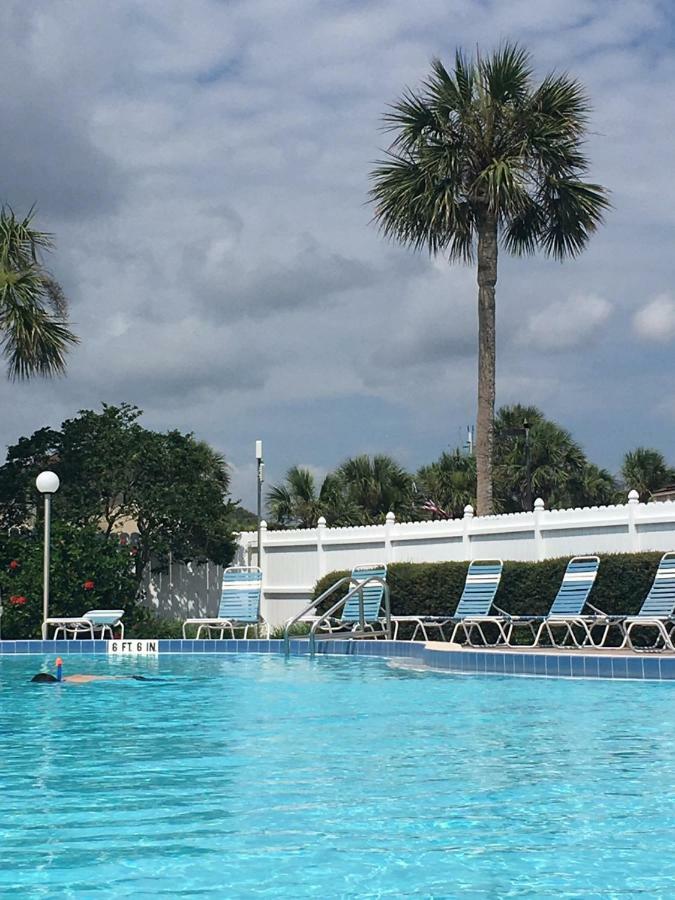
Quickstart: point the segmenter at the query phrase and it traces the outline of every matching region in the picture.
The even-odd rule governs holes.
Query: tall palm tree
[[[625,454],[621,468],[621,477],[626,489],[639,491],[640,501],[646,502],[654,491],[672,484],[675,480],[675,471],[668,466],[663,455],[657,450],[650,448],[639,447]]]
[[[420,91],[407,90],[385,117],[386,128],[396,134],[386,156],[371,173],[374,216],[385,236],[433,254],[446,253],[451,261],[477,262],[479,343],[478,357],[477,464],[477,513],[482,516],[493,511],[492,475],[495,390],[495,291],[499,243],[509,254],[524,255],[539,249],[558,260],[581,252],[609,204],[604,187],[581,180],[589,165],[582,149],[590,106],[582,85],[567,75],[550,74],[535,86],[529,54],[517,45],[507,44],[489,56],[469,60],[457,49],[452,72],[436,59]]]
[[[65,356],[70,346],[77,343],[78,339],[69,328],[67,322],[67,304],[62,289],[45,268],[40,257],[42,252],[52,247],[51,236],[32,227],[32,211],[22,219],[17,218],[11,209],[3,206],[0,210],[0,326],[2,353],[7,361],[8,374],[11,379],[26,379],[36,375],[51,376],[62,374],[65,369]]]

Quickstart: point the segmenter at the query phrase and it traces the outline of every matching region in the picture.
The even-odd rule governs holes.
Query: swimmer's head
[[[55,676],[49,673],[40,672],[32,677],[31,682],[42,683],[56,683],[59,679]]]

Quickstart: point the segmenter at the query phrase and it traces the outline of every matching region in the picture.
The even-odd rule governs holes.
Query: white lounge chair
[[[92,640],[98,638],[105,639],[106,632],[111,640],[114,636],[114,629],[118,629],[120,633],[120,638],[124,639],[124,625],[122,621],[124,610],[118,609],[116,610],[91,610],[86,612],[80,617],[49,617],[43,622],[42,629],[43,639],[47,639],[49,625],[54,628],[53,638],[57,640],[59,633],[63,634],[64,639],[76,639],[87,632]]]

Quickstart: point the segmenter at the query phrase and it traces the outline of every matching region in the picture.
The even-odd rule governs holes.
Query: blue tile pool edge
[[[551,677],[647,680],[675,680],[675,657],[658,655],[626,655],[541,652],[534,653],[483,649],[454,651],[428,648],[421,642],[396,641],[318,640],[316,646],[317,655],[340,655],[414,659],[434,670],[463,674],[488,674]],[[244,640],[202,640],[158,639],[158,653],[220,653],[261,653],[280,654],[284,652],[283,641],[258,639]],[[59,655],[108,654],[108,642],[101,640],[43,640],[9,641],[0,641],[0,655],[54,654]],[[310,654],[307,640],[291,640],[290,655],[297,656]]]

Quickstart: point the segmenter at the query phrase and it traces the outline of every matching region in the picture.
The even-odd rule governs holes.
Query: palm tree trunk
[[[493,514],[493,485],[492,480],[495,392],[495,287],[497,280],[497,225],[495,217],[488,213],[480,224],[478,239],[478,310],[479,332],[478,373],[478,397],[476,443],[477,493],[477,516]]]

